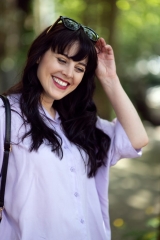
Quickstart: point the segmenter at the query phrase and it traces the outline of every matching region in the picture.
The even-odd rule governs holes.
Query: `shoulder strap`
[[[5,109],[5,131],[4,148],[4,153],[2,166],[1,173],[1,180],[0,197],[0,219],[1,221],[1,217],[2,211],[4,207],[4,199],[5,189],[7,173],[8,163],[9,153],[11,150],[10,140],[11,136],[11,112],[10,105],[9,101],[6,96],[2,95],[0,95],[0,97],[3,101]]]

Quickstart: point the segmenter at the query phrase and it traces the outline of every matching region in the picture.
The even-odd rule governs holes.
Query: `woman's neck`
[[[55,111],[53,107],[53,100],[49,99],[51,98],[46,98],[43,94],[41,97],[41,103],[42,105],[49,114],[54,118],[55,118]]]

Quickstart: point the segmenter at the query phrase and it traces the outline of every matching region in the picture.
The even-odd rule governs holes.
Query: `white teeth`
[[[54,81],[58,83],[59,85],[63,86],[67,86],[67,83],[60,80],[54,77],[53,76]]]

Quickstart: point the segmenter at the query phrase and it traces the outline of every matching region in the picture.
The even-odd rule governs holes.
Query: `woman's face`
[[[41,58],[39,62],[37,73],[38,78],[44,90],[43,94],[42,95],[42,106],[44,101],[52,104],[54,100],[58,100],[61,99],[76,89],[76,88],[80,83],[81,82],[85,72],[87,64],[87,59],[83,59],[83,60],[77,62],[73,61],[70,57],[74,56],[76,54],[78,46],[78,43],[75,43],[70,49],[65,51],[64,55],[53,52],[52,52],[50,48]]]

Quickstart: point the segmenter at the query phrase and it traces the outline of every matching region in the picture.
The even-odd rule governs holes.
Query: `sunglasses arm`
[[[61,20],[60,16],[55,23],[50,26],[46,33],[47,35],[51,29]]]

